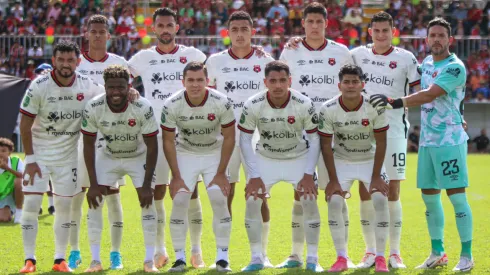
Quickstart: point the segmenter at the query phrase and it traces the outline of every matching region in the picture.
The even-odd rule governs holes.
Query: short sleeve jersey
[[[352,57],[347,47],[330,40],[325,39],[324,44],[316,50],[306,43],[306,38],[299,43],[299,48],[295,50],[291,49],[284,49],[279,59],[285,61],[289,66],[291,71],[292,81],[291,87],[296,90],[309,97],[313,102],[318,110],[323,103],[339,94],[338,83],[338,74],[341,67],[348,63],[353,64]]]
[[[437,85],[444,90],[446,94],[437,98],[431,102],[421,105],[421,127],[420,146],[427,147],[437,147],[458,145],[466,142],[469,138],[462,126],[463,120],[462,116],[465,93],[465,87],[467,74],[464,63],[453,53],[445,59],[435,62],[431,56],[426,57],[422,64],[422,89],[427,89],[432,85]]]
[[[350,162],[362,162],[373,161],[376,148],[376,143],[374,133],[379,132],[387,131],[389,127],[385,113],[385,110],[375,110],[369,102],[368,98],[363,96],[355,109],[350,110],[343,104],[342,97],[339,95],[324,104],[319,111],[319,135],[333,138],[334,158]]]
[[[38,162],[44,165],[58,166],[62,166],[69,162],[77,160],[77,144],[81,127],[82,115],[86,103],[98,94],[105,94],[105,89],[90,78],[82,75],[76,72],[72,81],[68,86],[63,86],[56,77],[54,70],[50,74],[41,76],[32,81],[25,95],[21,107],[20,112],[24,115],[31,117],[35,119],[32,129],[32,139],[34,152]]]
[[[103,75],[104,71],[108,66],[113,65],[120,65],[127,69],[128,69],[128,63],[124,58],[117,55],[111,53],[107,53],[103,58],[99,60],[95,60],[88,56],[88,52],[84,52],[81,57],[81,61],[78,67],[77,66],[77,71],[82,74],[90,77],[97,83],[104,85],[105,81],[104,82]]]
[[[392,98],[399,98],[408,95],[409,91],[409,87],[419,85],[421,76],[420,69],[416,58],[412,53],[404,49],[392,46],[388,51],[383,54],[378,54],[371,43],[370,45],[357,47],[351,51],[355,64],[361,67],[364,74],[365,86],[365,90],[369,95],[376,94],[382,94]],[[388,138],[402,138],[406,139],[408,135],[408,130],[410,127],[407,116],[408,112],[406,109],[402,109],[388,110],[386,114],[390,124],[390,128],[388,132]]]
[[[160,114],[165,100],[178,91],[184,88],[182,83],[183,77],[183,70],[188,63],[193,61],[204,62],[206,58],[205,54],[193,47],[189,47],[181,45],[177,45],[174,49],[167,53],[162,51],[156,46],[146,49],[140,51],[131,58],[128,63],[130,71],[133,77],[141,76],[145,92],[145,96],[151,103],[157,114]]]
[[[129,158],[138,156],[146,152],[146,146],[142,138],[158,135],[158,126],[150,103],[144,97],[130,103],[128,102],[122,110],[118,111],[113,110],[107,102],[106,95],[100,95],[89,101],[85,109],[82,124],[82,133],[85,135],[96,136],[98,132],[104,137],[105,143],[103,149],[104,153],[113,158]]]
[[[179,91],[170,98],[166,100],[161,114],[160,125],[163,131],[174,131],[177,129],[179,133],[176,139],[176,145],[177,151],[195,154],[209,154],[220,150],[223,142],[223,137],[221,134],[221,128],[234,127],[235,120],[229,99],[224,95],[213,89],[208,88],[206,94],[202,103],[196,106],[191,103],[185,90]]]
[[[268,91],[263,91],[248,99],[243,109],[238,128],[245,133],[253,134],[257,127],[260,134],[260,138],[257,144],[256,151],[264,157],[275,159],[294,159],[308,152],[308,144],[302,133],[316,133],[317,130],[318,118],[314,105],[310,99],[297,91],[290,89],[287,101],[281,107],[277,107],[271,102]]]

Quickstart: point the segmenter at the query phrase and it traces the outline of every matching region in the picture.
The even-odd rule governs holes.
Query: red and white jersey
[[[376,145],[377,144],[373,133],[387,131],[389,127],[384,108],[381,110],[376,110],[369,102],[369,98],[362,96],[358,106],[352,111],[348,109],[343,104],[341,95],[338,96],[326,102],[321,108],[319,112],[319,125],[318,130],[320,135],[329,137],[333,137],[333,143],[334,157],[340,159],[350,162],[365,162],[374,160]]]
[[[166,100],[161,114],[160,125],[163,131],[173,131],[178,130],[178,134],[176,140],[176,145],[177,151],[195,154],[207,155],[215,152],[221,150],[223,139],[221,132],[221,128],[234,127],[235,120],[229,99],[223,94],[209,87],[202,102],[197,106],[192,104],[188,98],[185,90],[181,90]]]
[[[253,134],[256,128],[259,130],[260,138],[257,144],[256,151],[263,156],[274,159],[293,159],[307,153],[308,149],[308,144],[302,133],[314,133],[317,131],[318,117],[314,105],[310,99],[297,91],[290,89],[288,100],[280,107],[275,107],[270,100],[267,90],[259,93],[247,100],[243,109],[238,128],[245,133]]]
[[[352,57],[347,47],[330,40],[326,39],[321,47],[314,49],[306,43],[306,38],[299,43],[299,49],[284,49],[281,54],[280,59],[288,64],[291,71],[292,83],[291,87],[296,90],[309,97],[314,103],[316,108],[319,109],[323,103],[339,94],[338,83],[338,74],[340,69],[344,64],[353,63]]]
[[[38,162],[44,165],[62,166],[71,161],[77,161],[77,144],[81,127],[82,117],[86,102],[93,98],[99,94],[105,94],[104,87],[96,83],[90,78],[75,72],[73,80],[69,85],[63,86],[56,77],[54,70],[50,74],[40,76],[32,81],[24,97],[20,112],[25,115],[35,118],[32,130],[32,140],[34,152]]]
[[[77,71],[82,74],[86,75],[90,77],[97,83],[104,85],[105,82],[103,78],[103,73],[106,68],[111,65],[120,65],[128,69],[129,69],[127,61],[123,57],[110,53],[106,53],[105,57],[99,60],[95,60],[89,57],[88,52],[84,52],[81,57],[81,61],[78,67],[77,66]]]
[[[153,110],[148,100],[141,98],[132,102],[127,102],[124,108],[119,111],[112,110],[107,102],[106,95],[99,95],[88,102],[84,111],[81,131],[85,135],[96,136],[98,132],[103,136],[105,143],[103,149],[104,153],[113,158],[129,158],[138,156],[146,152],[146,146],[142,137],[154,136],[158,134],[158,127]]]
[[[133,77],[141,76],[145,92],[145,97],[149,100],[157,114],[160,114],[165,100],[178,91],[184,88],[182,83],[183,77],[183,70],[188,63],[193,61],[204,62],[206,59],[206,55],[196,48],[182,45],[177,45],[172,51],[165,53],[155,46],[148,49],[141,50],[132,57],[128,62],[130,71]]]
[[[397,98],[406,96],[409,92],[409,87],[420,84],[421,74],[417,60],[412,53],[404,49],[392,46],[385,54],[377,54],[372,44],[355,48],[351,52],[355,63],[362,68],[364,74],[365,86],[365,90],[369,95],[376,94],[383,94],[392,98]],[[390,129],[388,132],[388,138],[407,138],[409,126],[407,115],[409,111],[402,109],[387,110],[387,117],[390,124]]]

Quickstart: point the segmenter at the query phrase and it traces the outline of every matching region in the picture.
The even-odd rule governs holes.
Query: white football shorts
[[[405,174],[407,157],[407,139],[403,138],[387,138],[387,145],[384,163],[384,167],[386,168],[386,172],[390,180],[405,180],[406,178]]]
[[[369,190],[372,176],[374,161],[362,162],[348,162],[344,160],[334,159],[337,176],[340,184],[343,191],[349,191],[353,184],[357,180],[363,182],[367,190]],[[385,180],[386,184],[390,181],[383,166],[381,172],[381,177]]]
[[[201,175],[204,182],[205,186],[210,189],[219,189],[218,185],[212,185],[210,188],[209,186],[216,174],[221,158],[221,150],[218,150],[217,152],[206,155],[201,155],[193,154],[189,153],[177,152],[177,160],[181,176],[188,189],[192,192],[194,191],[197,182],[201,180]],[[227,172],[228,178],[229,180],[229,175]]]
[[[47,166],[41,163],[37,163],[41,171],[42,177],[40,177],[35,173],[33,185],[23,186],[23,192],[27,192],[44,193],[50,191],[49,182],[51,178],[52,190],[53,194],[60,196],[69,197],[73,196],[81,192],[82,190],[81,186],[78,182],[77,177],[77,164],[76,160],[75,162],[69,162],[62,166]]]
[[[146,160],[146,152],[136,157],[130,158],[112,158],[101,151],[98,151],[96,158],[96,171],[98,183],[99,185],[112,187],[116,184],[117,180],[127,175],[130,177],[135,188],[139,188],[143,186],[145,176]],[[152,189],[155,185],[155,174],[152,178]]]

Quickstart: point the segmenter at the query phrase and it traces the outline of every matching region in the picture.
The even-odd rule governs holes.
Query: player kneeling
[[[326,199],[328,204],[328,216],[330,230],[337,254],[337,260],[329,270],[329,272],[340,272],[348,269],[347,241],[345,234],[345,222],[342,212],[345,204],[344,200],[355,180],[362,181],[370,192],[375,210],[376,232],[376,272],[388,272],[384,255],[389,226],[388,200],[386,194],[388,190],[388,180],[384,170],[383,164],[386,148],[386,132],[389,127],[383,110],[378,111],[369,104],[368,99],[361,94],[364,86],[362,79],[363,74],[360,67],[353,65],[344,65],[339,72],[339,87],[341,94],[323,104],[320,110],[319,121],[319,131],[323,156],[330,180],[325,190]],[[334,142],[332,147],[332,137]]]
[[[104,70],[104,75],[106,94],[100,95],[88,102],[84,111],[81,131],[84,135],[84,157],[90,181],[90,187],[87,193],[87,199],[89,206],[87,221],[92,261],[90,267],[86,272],[97,272],[102,270],[100,258],[100,244],[102,228],[102,207],[106,196],[111,186],[124,175],[129,175],[136,189],[140,203],[142,222],[146,252],[144,267],[145,272],[158,272],[153,261],[156,239],[156,212],[153,202],[154,173],[158,152],[157,140],[158,126],[153,114],[153,109],[145,98],[140,98],[130,103],[128,95],[129,91],[129,73],[123,66],[113,65]],[[101,133],[106,141],[104,148],[96,151],[95,147],[97,131]]]
[[[163,149],[172,173],[172,178],[170,182],[170,194],[173,200],[173,205],[170,220],[170,229],[176,260],[169,272],[180,272],[185,270],[186,263],[185,248],[188,225],[188,210],[191,196],[194,191],[199,175],[202,175],[213,210],[213,230],[215,234],[217,251],[216,264],[216,269],[223,272],[230,271],[228,253],[231,229],[231,218],[227,205],[227,199],[230,189],[227,172],[227,166],[235,145],[235,121],[231,104],[226,96],[215,90],[206,87],[208,83],[207,72],[202,62],[190,62],[183,70],[183,84],[185,89],[177,92],[164,103],[161,116],[161,127],[163,131]],[[175,132],[176,128],[179,134],[175,143]]]
[[[241,131],[240,136],[240,146],[249,179],[246,188],[246,206],[245,223],[251,249],[252,259],[250,263],[243,271],[256,271],[264,268],[264,256],[262,250],[262,228],[261,205],[266,194],[276,182],[285,181],[291,183],[300,195],[300,200],[304,210],[304,224],[307,247],[307,269],[318,272],[323,270],[318,263],[318,246],[320,227],[320,219],[318,207],[316,202],[317,192],[317,187],[314,181],[314,171],[320,152],[317,131],[318,116],[311,100],[297,91],[289,89],[291,82],[290,69],[286,63],[279,61],[272,61],[266,65],[264,82],[267,89],[253,96],[245,103],[238,127]],[[257,155],[252,148],[252,137],[256,127],[260,133],[260,139],[257,145]],[[304,130],[308,135],[307,139],[303,138]]]

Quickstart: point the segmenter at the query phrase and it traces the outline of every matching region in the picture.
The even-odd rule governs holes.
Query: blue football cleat
[[[71,251],[68,260],[68,264],[71,269],[75,269],[82,263],[82,259],[80,253],[80,251]]]
[[[119,270],[123,269],[122,258],[120,252],[111,252],[110,255],[110,260],[111,264],[110,268],[113,270]]]

